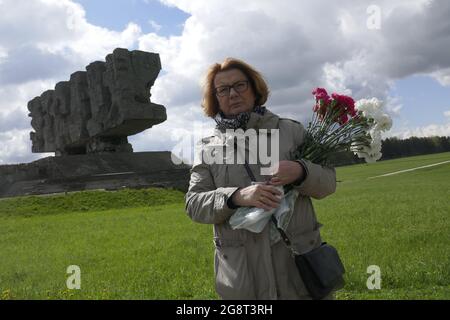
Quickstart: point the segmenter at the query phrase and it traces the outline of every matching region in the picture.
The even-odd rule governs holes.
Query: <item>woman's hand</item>
[[[256,184],[237,190],[234,194],[233,192],[232,201],[233,203],[240,206],[251,207],[256,207],[261,208],[267,211],[278,207],[280,203],[282,193],[275,187],[270,185],[264,184]]]
[[[277,186],[281,186],[292,183],[304,177],[305,173],[303,166],[299,162],[283,160],[273,167],[272,177],[269,182],[272,185]]]

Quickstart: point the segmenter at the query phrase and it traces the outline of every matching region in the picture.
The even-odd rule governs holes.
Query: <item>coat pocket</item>
[[[246,249],[242,240],[228,240],[215,238],[215,280],[216,290],[220,297],[227,300],[232,299],[255,299],[254,290],[249,270]]]

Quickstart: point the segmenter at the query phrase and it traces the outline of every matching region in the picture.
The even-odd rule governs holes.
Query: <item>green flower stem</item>
[[[319,116],[319,112],[314,112],[312,119],[308,126],[304,142],[301,147],[294,152],[294,156],[299,159],[303,158],[321,164],[325,163],[330,154],[345,151],[350,151],[353,142],[353,147],[365,146],[369,146],[371,138],[367,136],[367,131],[370,127],[370,119],[363,117],[361,113],[358,113],[358,118],[352,117],[343,125],[337,124],[342,113],[342,109],[336,108],[336,101],[332,102],[321,120]],[[322,102],[320,102],[319,111],[322,106]]]

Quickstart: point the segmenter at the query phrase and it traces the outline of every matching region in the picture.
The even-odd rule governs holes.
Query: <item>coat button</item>
[[[227,259],[228,258],[226,254],[224,254],[223,257],[226,261]]]
[[[310,245],[313,245],[315,242],[315,240],[311,240],[310,243]]]

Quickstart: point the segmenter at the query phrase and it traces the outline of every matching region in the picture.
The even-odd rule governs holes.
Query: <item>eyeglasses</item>
[[[235,83],[230,86],[222,86],[215,88],[215,91],[216,95],[220,97],[229,96],[231,88],[233,88],[236,92],[240,93],[245,92],[248,88],[248,81],[246,80],[242,80],[244,81],[239,81]]]

